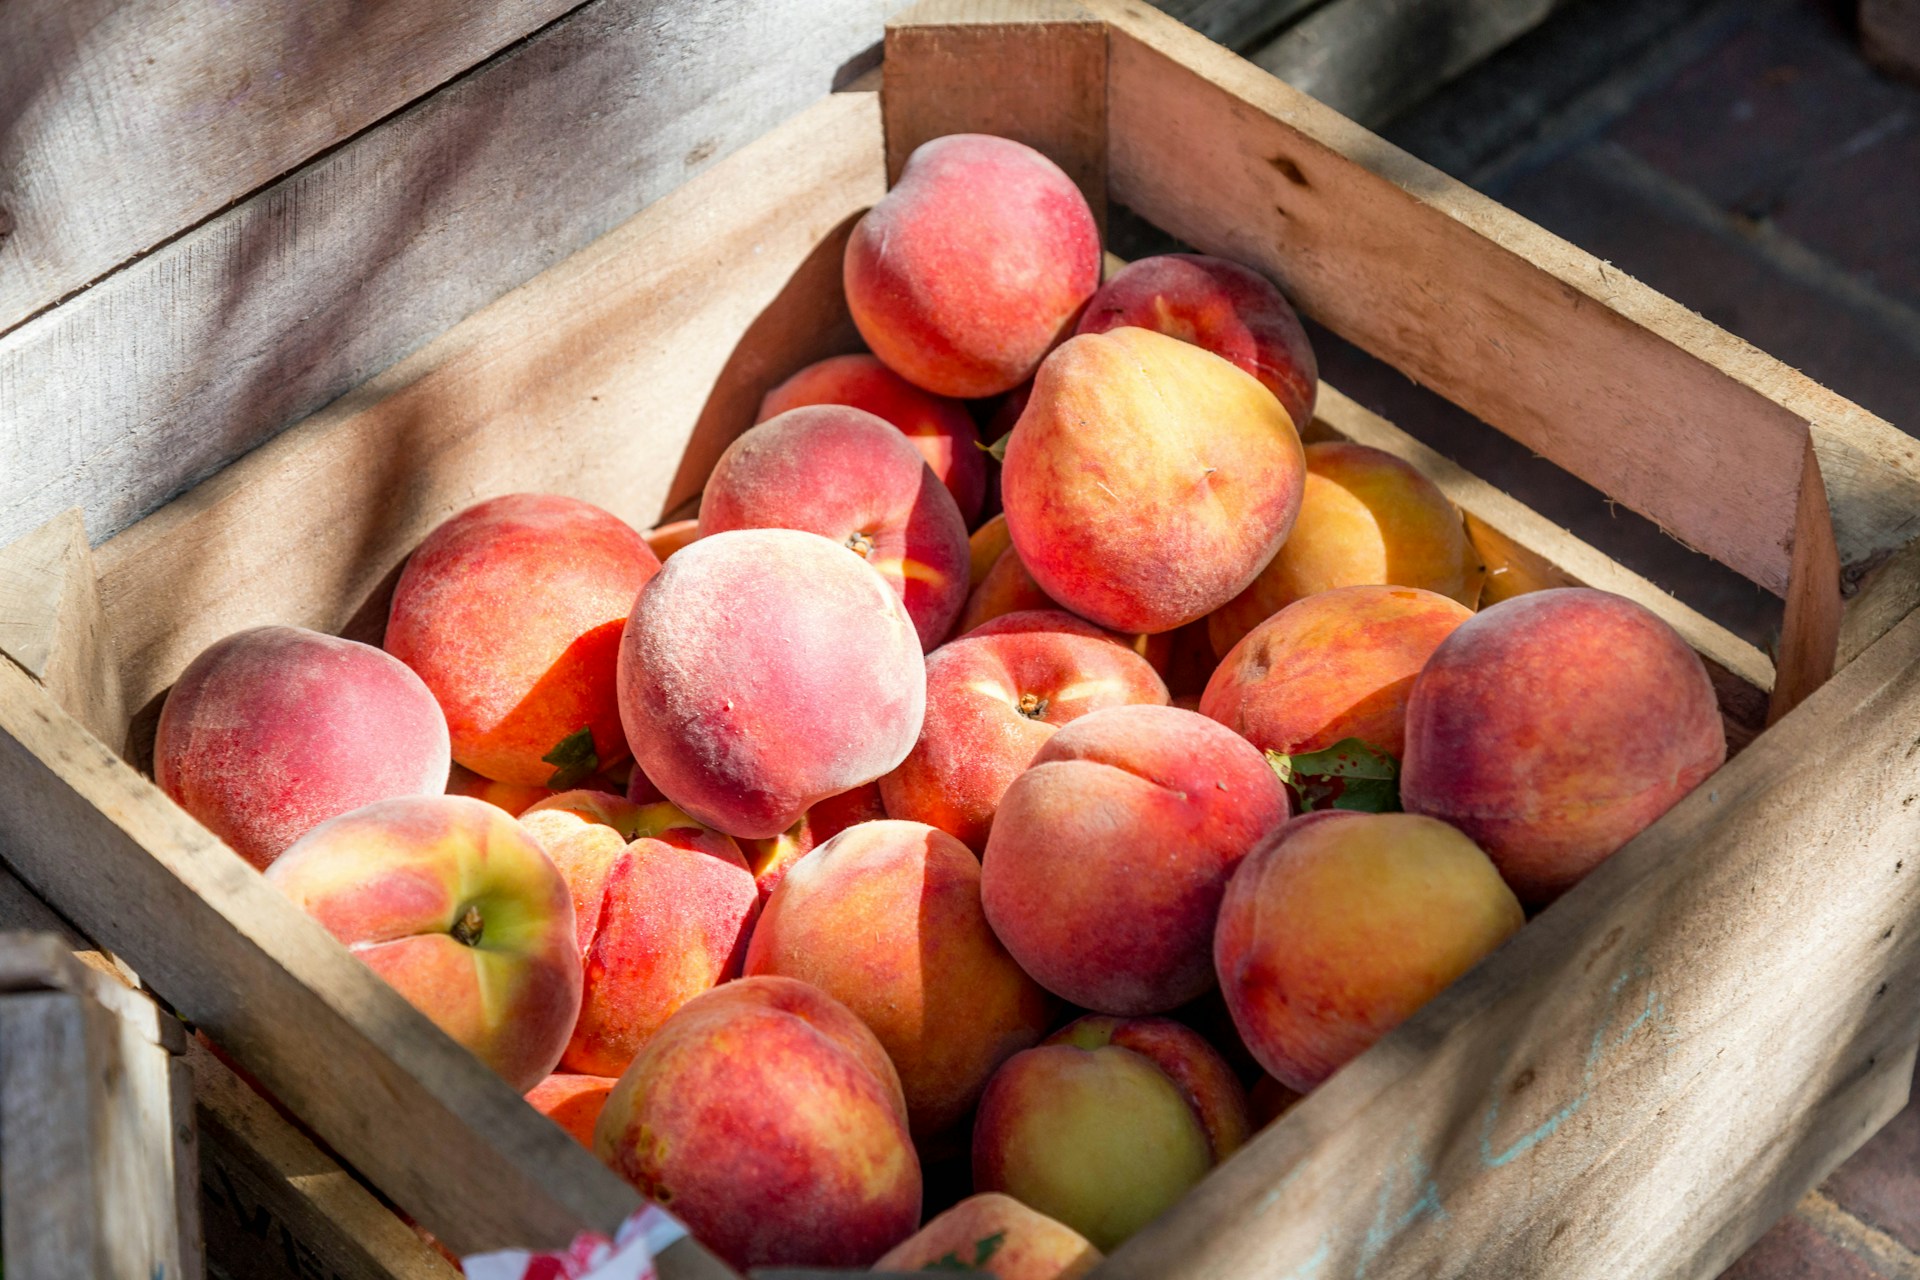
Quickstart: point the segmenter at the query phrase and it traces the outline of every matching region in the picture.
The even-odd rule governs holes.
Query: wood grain
[[[100,610],[95,569],[81,513],[72,509],[12,543],[0,547],[0,652],[16,661],[97,736],[118,747],[125,741],[126,711],[112,637]]]
[[[922,0],[888,22],[883,67],[888,179],[895,182],[913,149],[933,138],[957,132],[987,133],[1018,140],[1046,154],[1076,181],[1104,231],[1107,189],[1106,26],[1071,0]]]
[[[390,365],[457,321],[571,253],[827,92],[841,66],[880,38],[883,0],[785,0],[773,5],[717,6],[658,0],[594,0],[504,54],[0,338],[0,543],[80,505],[100,540]]]
[[[456,6],[432,0],[223,3],[217,1],[13,0],[0,13],[0,203],[13,229],[0,242],[0,332],[355,133],[567,11],[579,0],[501,0]]]
[[[1785,597],[1777,675],[1769,706],[1769,723],[1787,713],[1830,676],[1836,667],[1842,619],[1841,576],[1826,491],[1811,439],[1804,452],[1799,511],[1796,520],[1789,582]]]
[[[1891,1076],[1915,1039],[1920,1009],[1897,996],[1920,978],[1920,762],[1911,727],[1920,717],[1920,615],[1893,630],[1488,959],[1225,1164],[1170,1215],[1115,1252],[1102,1277],[1514,1275],[1573,1277],[1712,1276],[1796,1196],[1899,1107],[1901,1091]]]

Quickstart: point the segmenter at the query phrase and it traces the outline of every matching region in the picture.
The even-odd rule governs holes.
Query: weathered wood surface
[[[0,549],[0,650],[48,688],[56,700],[98,737],[118,748],[123,742],[127,720],[117,658],[111,636],[99,613],[96,572],[82,516],[74,509]]]
[[[465,5],[426,0],[222,3],[218,0],[12,0],[0,13],[0,203],[10,230],[0,241],[0,332],[341,141],[567,11],[580,0],[489,0]]]
[[[1219,1169],[1173,1214],[1121,1248],[1098,1274],[1111,1277],[1583,1276],[1711,1276],[1903,1103],[1920,1009],[1898,996],[1920,978],[1920,766],[1912,729],[1920,719],[1920,616],[1906,620],[1502,948]]]
[[[355,387],[471,312],[578,249],[694,174],[826,94],[843,67],[880,39],[884,0],[717,6],[657,0],[593,0],[506,53],[0,338],[0,543],[72,506],[82,506],[95,539],[108,536],[298,419]]]

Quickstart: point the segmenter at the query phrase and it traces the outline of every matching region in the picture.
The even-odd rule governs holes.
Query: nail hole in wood
[[[1533,1068],[1525,1068],[1515,1077],[1509,1089],[1509,1096],[1515,1096],[1527,1088],[1537,1079]]]
[[[1311,184],[1298,165],[1288,157],[1281,155],[1272,158],[1269,162],[1272,167],[1295,185],[1311,190]]]

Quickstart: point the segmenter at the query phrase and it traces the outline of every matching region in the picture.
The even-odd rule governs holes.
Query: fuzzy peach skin
[[[888,815],[936,826],[977,851],[984,848],[1003,794],[1060,727],[1101,708],[1135,704],[1166,705],[1167,689],[1148,662],[1096,627],[1055,610],[1002,615],[985,629],[945,644],[927,659],[927,708],[920,735],[906,761],[880,781]]]
[[[450,762],[447,722],[424,683],[406,666],[374,647],[295,627],[264,626],[229,635],[200,653],[177,680],[161,709],[154,746],[154,773],[162,790],[254,866],[263,869],[295,841],[323,821],[380,799],[440,793],[447,786]]]
[[[1415,683],[1408,702],[1401,792],[1404,808],[1452,822],[1484,849],[1523,902],[1536,907],[1551,901],[1680,800],[1726,760],[1724,726],[1705,666],[1673,629],[1646,608],[1615,594],[1584,588],[1560,588],[1514,597],[1477,614],[1438,647]]]
[[[1437,646],[1473,615],[1467,608],[1444,596],[1410,587],[1356,586],[1319,593],[1288,606],[1258,626],[1227,654],[1203,692],[1199,710],[1264,750],[1287,754],[1323,750],[1346,738],[1358,738],[1398,759],[1404,752],[1406,701],[1417,676]]]
[[[479,799],[516,816],[532,805],[556,794],[551,788],[498,782],[478,774],[455,763],[451,768],[445,790],[446,794]]]
[[[978,587],[1002,555],[1011,545],[1010,535],[1006,531],[1005,515],[1002,511],[983,523],[969,536],[969,590]]]
[[[594,1152],[642,1193],[673,1212],[698,1240],[738,1270],[765,1265],[865,1267],[916,1230],[921,1208],[921,1168],[908,1135],[898,1081],[880,1045],[855,1015],[814,987],[785,978],[757,977],[731,982],[689,1002],[661,1030],[622,1076],[603,1110],[595,1132]]]
[[[1111,1250],[1176,1202],[1218,1162],[1213,1142],[1191,1096],[1149,1054],[1123,1044],[1106,1032],[1074,1025],[1043,1045],[1014,1056],[992,1078],[981,1100],[973,1130],[972,1161],[975,1190],[1004,1193],[1076,1230],[1101,1250]],[[1246,1131],[1245,1099],[1241,1096],[1237,1120],[1242,1141]]]
[[[806,811],[791,827],[773,838],[745,842],[743,846],[763,907],[790,868],[809,852],[855,824],[887,818],[878,782],[866,784],[823,800]]]
[[[662,524],[647,531],[641,536],[661,563],[665,562],[669,557],[699,536],[697,519],[683,519]]]
[[[268,869],[267,879],[453,1038],[523,1093],[553,1072],[580,1011],[582,983],[572,903],[564,880],[533,837],[495,806],[466,797],[436,796],[380,801],[323,823],[291,847]]]
[[[1114,1044],[1147,1057],[1180,1088],[1205,1130],[1214,1164],[1224,1160],[1247,1142],[1252,1132],[1248,1094],[1223,1056],[1201,1034],[1177,1021],[1154,1017],[1128,1019],[1089,1014],[1048,1036],[1046,1044],[1066,1044],[1090,1051]]]
[[[1238,263],[1205,255],[1169,254],[1135,260],[1107,280],[1089,303],[1076,328],[1077,334],[1102,333],[1128,326],[1149,329],[1209,350],[1255,377],[1275,395],[1298,430],[1311,421],[1318,388],[1317,360],[1297,315],[1276,286],[1261,274]]]
[[[1036,150],[1002,137],[958,133],[929,141],[914,150],[894,187],[856,224],[846,251],[843,278],[853,320],[874,354],[910,382],[936,394],[963,399],[997,395],[1024,381],[1073,324],[1099,284],[1102,260],[1098,229],[1083,195],[1062,170]]]
[[[930,1220],[920,1231],[888,1252],[875,1265],[874,1270],[897,1272],[969,1270],[989,1273],[1001,1280],[1072,1280],[1089,1272],[1103,1260],[1103,1254],[1077,1232],[1003,1194],[991,1192],[970,1196]]]
[[[1272,558],[1293,525],[1304,482],[1303,448],[1283,407],[1259,381],[1211,352],[1145,329],[1127,328],[1073,338],[1047,359],[1036,378],[1033,395],[1009,440],[1003,463],[1002,492],[1012,543],[1040,588],[1073,612],[1122,633],[1163,632],[1202,617],[1240,593]]]
[[[794,408],[813,405],[846,405],[872,413],[893,425],[908,438],[949,493],[969,526],[978,517],[985,497],[987,464],[972,417],[962,403],[921,390],[885,366],[878,358],[865,353],[832,357],[804,368],[768,393],[762,400],[755,422],[764,421]]]
[[[1170,1010],[1203,994],[1213,983],[1211,939],[1222,894],[1238,862],[1288,816],[1289,802],[1283,787],[1256,747],[1198,713],[1168,707],[1123,705],[1087,714],[1053,734],[1002,797],[983,856],[983,902],[989,922],[1016,959],[1043,986],[1077,1006],[1127,1017]]]
[[[1016,612],[1043,610],[1058,610],[1062,607],[1041,589],[1010,542],[971,591],[954,630],[955,635],[964,636],[997,617]]]
[[[583,973],[582,1007],[560,1065],[573,1072],[616,1077],[665,1021],[689,999],[737,975],[758,910],[758,895],[742,852],[732,839],[699,823],[668,802],[642,806],[615,795],[576,790],[540,802],[521,815],[521,825],[538,840],[565,878],[573,900]]]
[[[608,1095],[617,1082],[614,1078],[557,1072],[542,1081],[525,1095],[530,1105],[556,1123],[585,1148],[592,1150],[594,1128]]]
[[[887,1050],[901,1078],[912,1132],[918,1137],[942,1134],[966,1116],[994,1070],[1009,1056],[1038,1042],[1049,1024],[1053,1001],[1022,972],[989,928],[980,906],[978,861],[972,852],[945,833],[919,823],[887,820],[853,826],[796,862],[774,894],[754,932],[745,965],[747,975],[779,975],[812,983],[859,1015]]]
[[[1381,450],[1347,442],[1319,442],[1305,447],[1307,473],[1300,511],[1286,542],[1244,592],[1209,615],[1208,629],[1216,655],[1224,656],[1246,633],[1284,607],[1319,592],[1356,585],[1397,585],[1434,591],[1471,608],[1478,598],[1482,574],[1478,556],[1466,536],[1460,513],[1432,481],[1409,464]]]
[[[512,494],[482,502],[441,523],[413,553],[396,583],[383,647],[420,674],[446,714],[455,761],[489,778],[524,785],[548,785],[556,766],[541,759],[564,740],[587,727],[601,766],[626,758],[613,678],[622,627],[638,593],[660,565],[639,534],[609,513],[582,501],[554,495]]]
[[[904,760],[918,736],[925,709],[925,665],[917,632],[898,595],[865,560],[817,534],[764,528],[704,536],[677,554],[634,603],[619,659],[620,709],[638,764],[656,787],[689,814],[740,839],[765,839],[779,835],[822,799],[878,779]]]
[[[1411,814],[1367,814],[1329,809],[1291,822],[1240,866],[1222,905],[1213,947],[1222,989],[1242,1038],[1266,1070],[1286,1087],[1305,1093],[1376,1042],[1523,926],[1522,907],[1485,854],[1458,830],[1434,819]]]
[[[712,470],[703,496],[700,520],[701,537],[737,529],[778,528],[802,530],[827,537],[859,554],[900,594],[926,649],[938,644],[952,628],[966,600],[969,556],[967,531],[956,505],[917,451],[900,432],[873,414],[835,404],[793,409],[747,430],[728,447]]]

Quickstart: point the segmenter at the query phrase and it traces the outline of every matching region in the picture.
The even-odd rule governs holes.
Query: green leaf
[[[557,791],[571,790],[598,770],[600,762],[595,750],[590,727],[583,726],[557,743],[555,747],[540,759],[556,766],[556,770],[547,781],[547,787]]]
[[[951,1251],[920,1267],[921,1271],[977,1272],[983,1270],[987,1262],[1000,1248],[1005,1241],[1006,1233],[1002,1231],[977,1240],[974,1247],[974,1257],[971,1262],[961,1259],[956,1252]]]
[[[990,444],[976,441],[976,447],[987,454],[997,462],[1003,462],[1005,453],[1012,434],[1011,430]]]
[[[1340,809],[1376,813],[1399,812],[1399,763],[1390,755],[1357,738],[1347,738],[1321,751],[1288,755],[1267,751],[1268,763],[1293,794],[1302,813],[1328,809]]]

